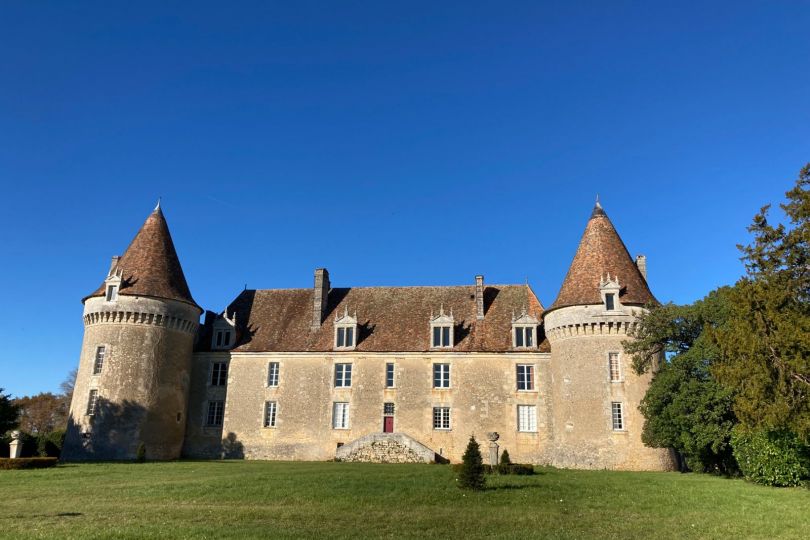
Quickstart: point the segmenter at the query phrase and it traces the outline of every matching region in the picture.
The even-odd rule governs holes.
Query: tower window
[[[612,410],[612,427],[614,431],[620,431],[624,430],[623,404],[620,402],[612,402],[611,406]]]
[[[525,432],[537,432],[537,423],[536,406],[532,405],[518,405],[517,409],[518,411],[518,431]]]
[[[216,362],[212,364],[211,379],[210,386],[225,386],[227,382],[227,376],[228,366],[226,362]]]
[[[265,404],[265,408],[264,427],[268,428],[271,427],[276,427],[277,402],[273,401],[267,401]]]
[[[433,430],[447,430],[451,429],[450,407],[433,407]]]
[[[223,425],[224,409],[224,401],[208,401],[208,408],[206,420],[206,425],[211,427]]]
[[[270,362],[268,366],[268,378],[267,387],[277,387],[279,384],[279,374],[280,368],[278,362]]]
[[[621,382],[621,374],[619,358],[619,353],[615,352],[609,352],[608,355],[609,369],[610,381],[615,382]]]
[[[102,372],[106,351],[106,347],[102,345],[97,347],[96,352],[94,363],[93,371],[93,375],[97,375]]]
[[[351,387],[352,367],[352,363],[343,363],[339,364],[335,364],[335,388],[342,388]]]
[[[386,363],[386,373],[385,384],[386,388],[391,388],[395,387],[395,363]]]
[[[517,390],[522,391],[531,391],[535,390],[535,366],[531,364],[517,364]]]
[[[106,292],[106,301],[111,302],[116,301],[118,297],[118,285],[108,285]]]
[[[98,389],[92,389],[89,393],[88,403],[87,408],[86,414],[90,416],[95,415],[98,411]]]
[[[335,402],[333,405],[333,429],[349,429],[349,402]]]
[[[614,301],[615,295],[612,293],[606,293],[605,296],[605,307],[607,311],[613,311],[615,308],[615,299]]]
[[[450,364],[444,363],[437,363],[433,365],[434,388],[450,388]]]

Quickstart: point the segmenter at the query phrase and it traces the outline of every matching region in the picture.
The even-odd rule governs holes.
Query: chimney
[[[475,278],[475,296],[477,313],[476,320],[483,320],[485,315],[484,308],[484,283],[483,285],[484,275],[476,275]]]
[[[319,268],[315,270],[314,279],[313,314],[312,313],[311,329],[314,330],[320,328],[326,310],[328,298],[328,293],[330,289],[329,271],[325,268]]]
[[[120,259],[120,256],[112,256],[111,260],[111,264],[108,272],[108,276],[112,275],[118,264]]]
[[[647,265],[646,256],[642,255],[638,255],[635,260],[635,263],[642,276],[643,276],[646,282],[647,279]]]

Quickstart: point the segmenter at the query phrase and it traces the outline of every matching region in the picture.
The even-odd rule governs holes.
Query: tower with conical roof
[[[68,460],[125,460],[135,458],[142,446],[147,459],[174,459],[180,457],[185,430],[193,343],[202,311],[190,294],[163,212],[158,203],[121,257],[114,257],[106,277],[98,289],[83,299],[85,332],[70,412],[70,418],[62,456]]]
[[[551,438],[547,459],[554,465],[562,467],[605,469],[672,470],[675,464],[670,450],[648,448],[641,441],[643,418],[637,409],[649,385],[650,374],[639,376],[632,371],[630,357],[624,353],[622,342],[627,340],[645,306],[656,301],[647,284],[645,258],[634,261],[604,210],[597,201],[557,298],[544,315],[544,329],[551,346]]]

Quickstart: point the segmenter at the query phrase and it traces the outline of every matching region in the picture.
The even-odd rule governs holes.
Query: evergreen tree
[[[0,388],[0,436],[17,427],[19,419],[19,407],[15,405],[8,394],[3,394],[3,388]]]
[[[478,444],[472,435],[462,458],[462,465],[459,474],[459,487],[463,489],[479,490],[483,490],[485,486],[485,479],[483,461]]]

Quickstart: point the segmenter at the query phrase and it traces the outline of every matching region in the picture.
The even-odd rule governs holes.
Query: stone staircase
[[[424,445],[403,433],[371,433],[342,446],[336,450],[336,457],[337,461],[354,462],[391,463],[421,463],[446,462],[446,460]]]

